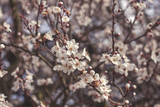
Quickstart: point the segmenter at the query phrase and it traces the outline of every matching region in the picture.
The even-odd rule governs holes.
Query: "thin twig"
[[[151,28],[146,30],[146,32],[140,36],[137,37],[131,40],[126,42],[126,44],[128,44],[132,42],[132,41],[136,41],[141,38],[146,36],[147,33],[152,30],[159,25],[160,19],[160,17]]]
[[[133,23],[132,23],[129,31],[124,41],[124,44],[126,42],[130,35],[132,31],[134,25],[137,19],[138,11],[137,11],[135,15],[135,17]]]

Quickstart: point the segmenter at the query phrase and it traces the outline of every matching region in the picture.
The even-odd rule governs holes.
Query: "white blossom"
[[[96,73],[95,72],[94,70],[91,70],[90,73],[92,76]]]
[[[74,60],[73,61],[73,68],[76,69],[81,70],[85,69],[85,67],[86,63],[84,61],[80,61],[76,59]]]
[[[16,92],[20,87],[23,80],[19,78],[18,77],[16,81],[14,81],[13,85],[12,90]]]
[[[69,22],[70,18],[67,16],[63,16],[62,18],[62,22],[66,23]]]
[[[138,77],[137,78],[137,82],[140,84],[144,82],[142,81],[148,81],[151,76],[151,72],[148,76],[147,68],[145,67],[141,68],[140,68],[138,72],[136,72],[136,73]]]
[[[146,8],[146,4],[142,3],[136,3],[136,6],[141,10],[145,9]]]
[[[53,12],[56,14],[61,12],[61,8],[57,7],[53,7]]]
[[[129,104],[129,101],[127,100],[124,101],[126,102],[124,103]]]
[[[22,90],[26,89],[31,92],[34,90],[34,87],[30,84],[33,83],[33,74],[31,73],[27,70],[26,71],[26,76],[22,78],[21,76],[20,78],[18,74],[21,72],[19,72],[19,68],[18,66],[14,72],[13,71],[11,75],[15,77],[13,78],[16,78],[16,81],[14,81],[12,89],[14,91],[16,91],[21,88]]]
[[[132,85],[132,88],[135,89],[138,87],[136,85]]]
[[[133,92],[133,96],[136,96],[136,94],[137,93]]]
[[[126,46],[123,42],[119,41],[116,43],[116,47],[118,47],[118,51],[121,55],[125,55],[127,50],[128,50],[127,44]]]
[[[11,32],[10,25],[5,22],[4,21],[3,25],[5,29],[7,32]]]
[[[91,83],[94,79],[92,78],[94,77],[89,74],[87,74],[83,76],[82,79],[83,80],[87,83]]]
[[[0,44],[0,49],[4,49],[5,47],[5,45],[4,44]]]
[[[94,78],[94,81],[96,81],[100,79],[99,75],[100,74],[96,73],[93,78]]]
[[[114,54],[110,59],[113,64],[118,65],[120,64],[121,58],[119,54]]]
[[[79,44],[78,42],[77,44],[73,38],[71,41],[67,41],[67,45],[66,48],[68,49],[67,52],[68,55],[75,54],[78,52]]]
[[[86,57],[86,60],[87,58],[90,62],[91,60],[88,53],[87,54],[86,48],[84,48],[82,54],[82,56]]]
[[[0,94],[0,101],[4,102],[5,100],[5,98],[7,98],[4,94]]]
[[[128,82],[125,86],[126,89],[128,90],[130,88],[130,84]]]
[[[8,102],[9,101],[4,100],[8,97],[3,94],[0,94],[0,106],[3,107],[9,107]]]
[[[47,32],[44,36],[45,39],[52,41],[53,40],[52,33],[51,35],[49,31],[48,34]]]
[[[0,78],[2,78],[6,73],[7,75],[7,71],[3,70],[0,70]]]
[[[109,54],[105,53],[107,54],[102,54],[102,58],[101,56],[100,62],[104,62],[105,60],[105,64],[109,64],[111,58]]]

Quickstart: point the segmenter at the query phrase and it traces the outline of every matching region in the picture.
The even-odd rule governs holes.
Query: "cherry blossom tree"
[[[160,58],[160,14],[159,10],[160,2],[157,0],[1,0],[0,3],[0,84],[0,107],[133,107],[160,107],[160,64],[159,66]]]

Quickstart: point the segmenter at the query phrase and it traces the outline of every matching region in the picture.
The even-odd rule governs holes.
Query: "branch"
[[[124,41],[125,44],[130,35],[132,31],[134,25],[137,19],[138,12],[137,10],[133,23],[132,22],[131,27]]]
[[[160,19],[160,17],[151,28],[146,30],[146,32],[140,36],[137,37],[125,43],[127,44],[132,43],[130,42],[135,41],[145,36],[146,36],[147,33],[155,28],[159,25]]]
[[[15,36],[16,40],[18,37],[18,32],[22,31],[21,30],[21,24],[20,19],[18,13],[18,8],[16,2],[17,4],[16,0],[9,0],[11,8],[13,15],[12,13],[13,21],[13,22],[15,26],[14,25]]]
[[[114,41],[115,43],[114,36],[114,31],[115,19],[115,15],[114,11],[116,3],[115,4],[115,0],[113,0],[112,15],[112,31],[111,29],[112,37],[112,50],[114,54]]]

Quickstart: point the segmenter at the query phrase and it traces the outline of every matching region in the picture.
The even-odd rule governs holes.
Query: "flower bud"
[[[135,89],[138,87],[136,85],[132,85],[132,88]]]
[[[153,24],[151,23],[149,23],[150,28]]]
[[[69,27],[69,24],[67,22],[66,27]]]
[[[125,86],[126,89],[128,90],[130,88],[130,84],[128,82]]]
[[[121,12],[121,9],[118,9],[118,13]]]
[[[129,104],[129,101],[127,100],[125,100],[125,104]]]
[[[63,4],[63,2],[59,2],[58,5],[60,8]]]
[[[68,11],[65,13],[69,16],[71,13],[72,12]]]
[[[94,80],[97,81],[95,80],[99,80],[99,74],[96,73],[94,76]]]
[[[92,68],[93,67],[89,66],[88,71],[92,70]]]
[[[66,12],[66,9],[63,9],[63,12]]]
[[[5,45],[4,44],[0,44],[0,48],[3,49],[5,48]]]
[[[138,72],[138,68],[135,68],[135,72]]]
[[[108,71],[107,70],[104,71],[107,75]]]
[[[95,72],[94,70],[91,70],[90,73],[92,76],[96,73]]]
[[[137,93],[133,92],[133,96],[137,95],[135,94]]]

